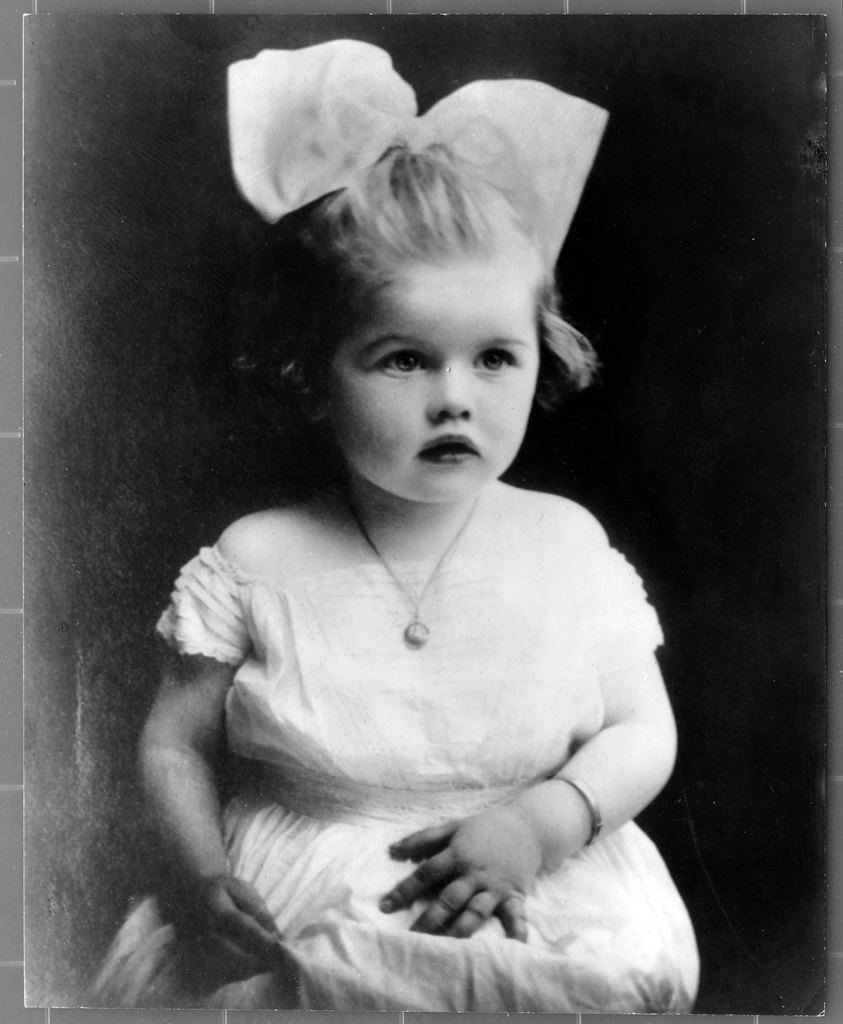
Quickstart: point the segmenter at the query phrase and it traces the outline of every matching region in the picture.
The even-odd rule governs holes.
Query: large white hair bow
[[[475,81],[455,91],[418,118],[415,92],[393,69],[391,58],[383,49],[367,43],[342,39],[297,50],[267,50],[229,67],[229,130],[234,176],[243,195],[267,221],[273,222],[313,200],[350,184],[355,176],[372,166],[391,144],[404,143],[418,151],[434,141],[448,146],[454,155],[507,195],[536,236],[546,260],[554,261],[569,229],[609,115],[601,108],[542,83],[528,80]]]

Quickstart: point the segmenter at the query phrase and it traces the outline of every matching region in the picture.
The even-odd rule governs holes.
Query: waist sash
[[[294,812],[317,819],[373,827],[381,825],[427,826],[470,815],[503,803],[536,780],[503,786],[454,788],[446,785],[409,789],[382,787],[364,784],[342,777],[324,775],[290,763],[282,765],[237,758],[238,766],[246,782],[246,787]]]

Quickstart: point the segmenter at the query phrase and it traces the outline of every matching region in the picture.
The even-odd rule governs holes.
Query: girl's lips
[[[479,455],[478,450],[468,438],[457,436],[449,436],[440,438],[425,445],[419,453],[419,457],[427,461],[436,462],[461,462]]]

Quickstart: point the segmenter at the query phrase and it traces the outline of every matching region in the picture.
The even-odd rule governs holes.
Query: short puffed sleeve
[[[156,630],[170,645],[182,654],[203,655],[227,664],[238,665],[243,662],[251,646],[241,604],[240,588],[235,569],[222,556],[216,548],[202,548],[198,555],[183,567],[175,584],[170,603],[158,621]]]
[[[620,552],[611,546],[605,532],[596,519],[587,513],[580,517],[580,551],[583,556],[583,573],[585,624],[594,658],[601,675],[613,673],[652,654],[665,641],[657,613],[649,600],[642,580],[637,571]]]
[[[603,557],[603,565],[598,587],[598,604],[595,622],[595,641],[602,674],[611,674],[655,651],[665,641],[656,611],[649,600],[641,577],[623,555],[613,548],[608,548]]]

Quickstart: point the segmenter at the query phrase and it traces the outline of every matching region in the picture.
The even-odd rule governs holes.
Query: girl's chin
[[[372,494],[380,494],[385,498],[415,504],[457,503],[474,500],[482,489],[493,480],[484,476],[449,480],[441,479],[416,483],[402,484],[384,480],[360,479],[353,480],[352,485],[367,490]]]

